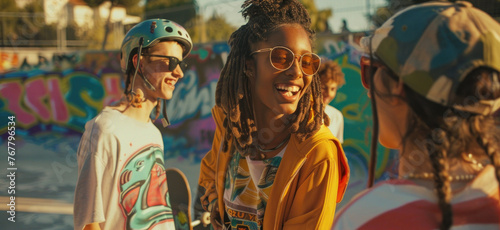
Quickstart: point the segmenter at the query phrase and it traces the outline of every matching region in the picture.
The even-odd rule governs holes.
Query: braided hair
[[[450,107],[446,107],[428,100],[405,85],[404,86],[405,97],[401,97],[410,107],[408,119],[407,131],[403,138],[404,149],[409,145],[422,146],[432,166],[435,191],[438,198],[438,205],[442,214],[442,219],[440,229],[450,229],[453,224],[453,215],[451,203],[451,178],[449,174],[449,163],[451,159],[459,159],[466,150],[474,149],[478,145],[485,151],[472,152],[471,154],[477,157],[486,154],[495,169],[496,177],[500,184],[500,117],[498,113],[491,115],[483,115],[466,112]],[[476,103],[480,100],[492,100],[500,98],[500,79],[497,71],[484,67],[480,67],[468,74],[460,84],[457,93],[457,97],[453,99],[453,104]],[[388,88],[389,77],[382,78],[384,87]],[[425,141],[420,141],[422,137]],[[405,150],[402,154],[406,154]]]
[[[253,104],[251,96],[251,88],[249,79],[246,75],[246,61],[250,58],[251,44],[267,40],[271,33],[284,24],[298,24],[305,30],[312,44],[314,37],[314,31],[310,30],[311,20],[304,6],[296,0],[246,0],[242,6],[242,15],[248,22],[230,35],[229,44],[231,49],[216,88],[216,105],[222,108],[226,116],[223,122],[223,126],[227,130],[223,144],[223,152],[228,150],[228,140],[233,140],[234,145],[243,156],[257,153],[252,151],[257,143],[256,139],[258,132],[253,111]],[[317,73],[313,78],[312,82],[300,100],[296,111],[287,117],[288,128],[290,133],[295,133],[299,141],[303,141],[318,131],[323,123],[324,115],[320,82]]]
[[[131,80],[133,77],[136,70],[134,66],[133,59],[129,58],[128,62],[128,67],[125,73],[125,86],[124,91],[125,97],[128,101],[130,103],[135,103],[132,101],[130,101],[131,96],[131,87],[135,87],[131,85]],[[159,118],[161,109],[161,102],[159,98],[158,97],[157,102],[157,103],[155,107],[155,119],[152,121],[156,121]],[[151,47],[147,47],[142,49],[141,56],[143,56],[149,54],[149,48]],[[129,56],[132,57],[136,54],[138,53],[138,48],[134,48],[131,52]],[[141,102],[140,98],[137,102],[137,103],[141,104]],[[184,47],[183,45],[183,49],[185,49]]]

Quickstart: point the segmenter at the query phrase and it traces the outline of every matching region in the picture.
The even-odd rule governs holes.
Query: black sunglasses
[[[168,66],[169,71],[174,71],[178,64],[183,72],[187,69],[188,65],[186,62],[182,61],[181,61],[177,58],[172,56],[156,55],[142,55],[144,56],[153,57],[157,57],[160,59],[156,59],[153,61],[161,61],[167,64]]]

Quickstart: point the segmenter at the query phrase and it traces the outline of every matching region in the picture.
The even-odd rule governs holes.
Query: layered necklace
[[[265,149],[261,147],[261,146],[257,144],[256,147],[260,152],[260,159],[265,159],[265,153],[273,152],[274,151],[278,149],[284,145],[284,144],[288,142],[291,136],[291,134],[289,134],[285,139],[276,146],[272,148],[268,149]]]
[[[434,178],[434,173],[430,172],[424,172],[420,173],[410,173],[400,176],[400,178],[405,179],[419,179],[430,180]],[[482,164],[475,159],[471,153],[467,153],[469,154],[464,154],[464,160],[472,164],[475,169],[479,172],[480,171],[484,168],[483,164]],[[453,181],[469,181],[474,179],[477,175],[478,174],[463,174],[459,175],[449,176],[448,180]]]

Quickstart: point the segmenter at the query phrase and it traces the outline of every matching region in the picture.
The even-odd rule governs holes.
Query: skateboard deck
[[[191,193],[189,185],[187,180],[184,174],[179,169],[175,168],[166,169],[167,184],[170,198],[170,202],[172,209],[174,220],[175,226],[177,230],[192,230],[191,221]]]

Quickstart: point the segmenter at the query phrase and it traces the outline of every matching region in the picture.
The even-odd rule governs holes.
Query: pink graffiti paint
[[[63,94],[60,88],[60,82],[59,78],[48,78],[47,81],[47,85],[49,90],[50,100],[50,106],[53,120],[57,122],[67,122],[69,118],[68,110],[64,99],[63,98]]]
[[[7,107],[11,112],[15,114],[18,123],[27,126],[35,123],[37,119],[33,115],[22,108],[21,104],[22,104],[21,100],[23,92],[23,88],[19,81],[13,81],[11,82],[2,82],[2,85],[0,87],[0,94],[6,101]]]
[[[49,121],[51,115],[49,110],[45,104],[44,101],[48,94],[48,90],[45,86],[43,78],[39,78],[34,80],[28,81],[25,84],[26,95],[25,96],[25,103],[33,112],[39,116],[42,121]]]

